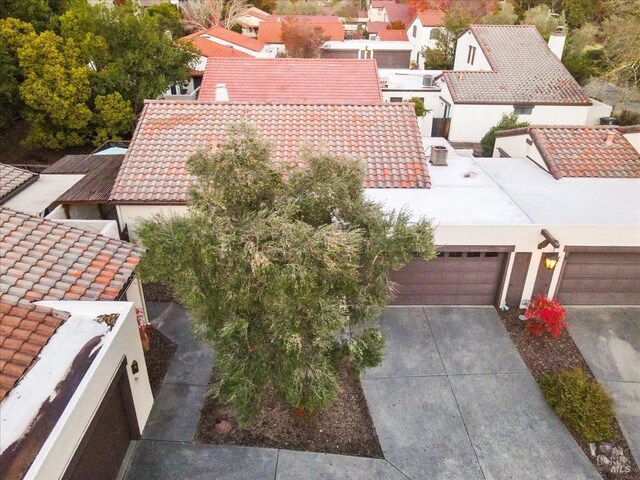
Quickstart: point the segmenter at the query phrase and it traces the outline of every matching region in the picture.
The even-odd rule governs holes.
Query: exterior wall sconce
[[[132,374],[135,375],[139,373],[139,366],[137,361],[135,360],[134,360],[131,365]]]
[[[547,269],[552,270],[554,269],[558,262],[559,258],[559,254],[557,252],[553,252],[545,255],[545,265]]]

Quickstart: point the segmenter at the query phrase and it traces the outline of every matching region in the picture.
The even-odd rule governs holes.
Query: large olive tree
[[[188,159],[188,169],[197,178],[191,192],[187,216],[158,216],[143,223],[137,233],[147,251],[139,267],[143,280],[167,282],[194,319],[195,330],[212,344],[221,378],[214,391],[220,399],[233,405],[241,422],[254,420],[265,388],[273,388],[288,405],[312,413],[329,405],[338,390],[340,365],[346,359],[357,369],[380,364],[384,339],[375,321],[392,295],[389,273],[400,268],[416,254],[427,260],[434,255],[432,226],[425,220],[410,224],[408,212],[386,213],[380,205],[366,199],[363,191],[364,169],[360,161],[315,154],[302,154],[306,168],[279,169],[269,159],[269,148],[246,123],[231,126],[228,140],[212,151],[203,151]]]

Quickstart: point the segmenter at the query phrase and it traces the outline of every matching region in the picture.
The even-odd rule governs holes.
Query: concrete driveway
[[[617,418],[636,461],[640,461],[640,307],[621,308],[615,307],[567,307],[567,320],[570,325],[569,332],[598,381],[607,389],[614,399]]]
[[[361,381],[386,460],[411,479],[513,479],[597,479],[601,478],[556,415],[547,405],[536,383],[516,350],[495,310],[490,307],[390,307],[385,313],[382,324],[387,334],[387,354],[381,367],[366,371]]]

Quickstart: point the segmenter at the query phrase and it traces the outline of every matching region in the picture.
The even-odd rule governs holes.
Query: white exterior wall
[[[457,40],[454,62],[454,66],[453,70],[470,71],[491,71],[492,69],[488,61],[474,35],[469,30]],[[469,46],[473,46],[476,47],[475,57],[473,65],[469,64],[467,61]]]
[[[510,157],[517,158],[523,158],[527,157],[548,172],[548,168],[535,144],[532,142],[529,134],[523,134],[504,137],[496,137],[496,141],[494,149],[493,157],[501,157],[498,148],[502,148]],[[527,143],[528,139],[532,144]]]
[[[382,8],[374,8],[370,6],[369,5],[368,14],[368,20],[369,22],[373,22],[384,21],[385,15]]]
[[[142,219],[148,219],[159,213],[168,214],[183,214],[187,212],[187,205],[116,205],[119,221],[121,228],[128,226],[128,229],[131,241],[135,241],[135,230]]]
[[[592,105],[589,110],[586,121],[585,120],[585,125],[599,125],[601,117],[607,117],[611,116],[613,108],[612,106],[596,100],[591,98]]]
[[[145,322],[148,321],[148,317],[142,288],[142,284],[137,276],[135,276],[125,293],[125,296],[128,302],[132,302],[136,308],[141,309],[144,317]]]
[[[400,91],[382,90],[383,101],[390,102],[392,97],[401,97],[404,101],[408,101],[415,97],[423,98],[425,107],[429,110],[424,117],[418,119],[418,123],[420,130],[422,136],[430,136],[432,127],[433,118],[440,109],[440,103],[439,96],[440,92],[435,91],[427,92],[420,90],[408,90]]]
[[[622,135],[627,139],[627,140],[636,150],[640,152],[640,132],[636,133],[628,133]]]
[[[124,302],[38,302],[47,306],[64,304],[63,310],[80,313],[106,313],[121,312],[121,316],[112,330],[107,335],[101,348],[34,461],[25,478],[47,480],[61,478],[75,452],[106,393],[123,359],[127,359],[127,371],[140,432],[144,429],[153,404],[153,398],[148,378],[147,370],[134,311],[133,304]],[[135,360],[139,364],[139,372],[133,376],[130,364]]]
[[[417,63],[419,68],[424,68],[421,52],[424,47],[435,48],[436,46],[436,40],[431,38],[432,31],[438,29],[438,27],[424,27],[417,16],[407,30],[407,35],[412,47],[411,60],[412,61]],[[413,36],[413,31],[414,25],[416,28],[416,37]]]
[[[560,259],[554,270],[553,278],[550,287],[550,294],[555,292],[564,258],[564,247],[569,246],[601,246],[605,247],[626,246],[640,246],[640,227],[636,225],[541,225],[532,224],[511,226],[497,225],[438,225],[435,232],[435,243],[440,246],[448,245],[509,246],[516,247],[513,253],[522,252],[533,252],[526,279],[522,297],[521,305],[525,306],[531,298],[539,264],[543,252],[550,252],[554,249],[550,246],[538,251],[537,246],[543,239],[539,231],[546,227],[560,242]],[[500,305],[504,304],[508,282],[507,280],[501,294]]]
[[[485,105],[455,104],[452,108],[449,140],[456,142],[479,142],[489,129],[500,121],[503,114],[513,113],[514,105]],[[521,115],[519,119],[537,125],[585,125],[590,108],[590,106],[548,105],[534,106],[532,115]]]

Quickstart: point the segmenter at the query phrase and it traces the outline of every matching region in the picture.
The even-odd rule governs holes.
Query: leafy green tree
[[[443,21],[443,28],[437,30],[436,47],[432,48],[427,47],[423,48],[422,53],[425,65],[425,69],[452,69],[455,57],[455,51],[457,39],[462,32],[468,28],[471,21],[470,17],[462,10],[455,8],[451,8],[445,15]]]
[[[21,98],[26,108],[25,117],[29,124],[29,130],[24,143],[33,146],[40,146],[57,149],[84,144],[92,113],[85,103],[90,99],[91,91],[89,80],[89,68],[82,62],[80,50],[71,39],[65,39],[48,30],[33,36],[18,49],[19,64],[25,78],[19,88]]]
[[[38,31],[46,29],[53,15],[53,11],[46,0],[2,0],[0,3],[0,18],[4,19],[11,18],[17,19],[30,24]]]
[[[594,21],[598,12],[598,0],[563,0],[562,3],[565,11],[568,26],[572,29],[577,29],[588,22]]]
[[[621,16],[616,16],[606,19],[603,23],[602,31],[604,36],[604,46],[603,50],[606,69],[605,77],[610,81],[617,84],[627,86],[637,91],[640,87],[640,7],[638,7],[638,15],[628,14]]]
[[[318,2],[311,0],[291,1],[293,0],[277,0],[273,9],[273,13],[279,15],[317,15],[321,14],[323,9],[322,5]]]
[[[190,206],[186,216],[158,216],[143,222],[136,233],[147,250],[138,270],[144,280],[169,282],[176,296],[190,312],[197,331],[214,346],[221,379],[213,391],[221,401],[232,404],[241,422],[255,420],[264,391],[271,388],[289,405],[309,414],[329,406],[338,389],[340,364],[348,360],[356,370],[380,364],[384,340],[375,320],[390,299],[389,272],[401,268],[416,253],[426,259],[434,257],[433,230],[425,219],[410,225],[408,212],[384,213],[380,205],[365,199],[363,187],[364,169],[361,161],[307,153],[301,158],[308,168],[278,169],[269,159],[269,148],[246,123],[230,127],[228,140],[213,151],[203,151],[191,157],[186,164],[196,180],[190,195]]]
[[[94,145],[100,145],[107,141],[118,141],[122,139],[122,135],[129,133],[132,129],[135,121],[135,116],[130,102],[123,99],[120,93],[116,92],[105,96],[97,96],[95,99],[94,114],[95,136],[93,141]]]
[[[17,51],[24,43],[36,35],[32,25],[14,18],[0,19],[0,80],[0,124],[0,128],[8,127],[18,115],[22,107],[19,91],[19,85],[24,79],[19,64]]]
[[[566,25],[566,19],[564,13],[560,15],[554,14],[548,6],[543,4],[541,4],[527,10],[524,14],[523,19],[521,23],[527,25],[534,25],[545,39],[548,39],[551,33],[555,31],[558,27]]]
[[[518,116],[514,113],[509,114],[504,114],[499,122],[488,130],[481,140],[481,145],[482,155],[486,157],[492,157],[495,145],[496,138],[495,134],[499,131],[507,130],[529,126],[528,122],[523,122],[519,121]]]
[[[163,30],[171,33],[172,38],[179,39],[185,35],[185,30],[182,24],[180,13],[177,7],[168,2],[150,6],[146,8],[146,13],[152,17],[156,17],[160,26]]]
[[[502,25],[515,25],[518,21],[518,16],[515,12],[515,6],[511,2],[504,0],[499,3],[498,9],[495,13],[486,15],[481,19],[481,23],[485,24]]]
[[[63,37],[74,40],[78,45],[82,45],[86,63],[91,65],[94,71],[91,78],[91,86],[95,95],[105,95],[118,91],[126,101],[130,101],[137,112],[144,100],[156,98],[162,94],[173,84],[187,79],[198,57],[194,49],[186,45],[177,45],[165,33],[165,27],[159,15],[149,13],[130,3],[111,7],[101,4],[94,6],[88,5],[84,0],[74,4],[61,18],[61,33]]]

